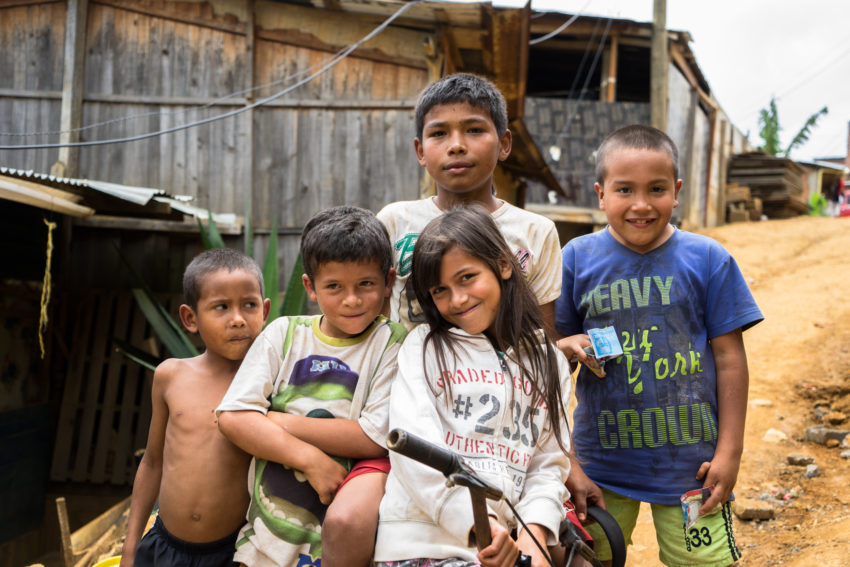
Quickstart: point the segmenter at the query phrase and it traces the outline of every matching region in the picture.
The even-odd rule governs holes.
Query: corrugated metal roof
[[[183,195],[170,195],[162,189],[132,186],[102,181],[54,176],[49,174],[0,166],[0,175],[45,187],[45,191],[49,188],[64,190],[81,195],[84,206],[86,190],[90,190],[141,207],[137,213],[130,215],[136,218],[154,217],[149,210],[146,215],[145,208],[155,204],[164,204],[179,213],[204,220],[208,219],[210,211],[188,204],[194,197]],[[241,221],[235,213],[213,213],[213,220],[220,225],[241,226]],[[49,208],[55,211],[56,196],[44,199],[44,202],[50,204]],[[36,206],[41,206],[34,199],[27,203]],[[64,214],[71,214],[63,210],[56,210]],[[32,191],[32,184],[27,190]]]

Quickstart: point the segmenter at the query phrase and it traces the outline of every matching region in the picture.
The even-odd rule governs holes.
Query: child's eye
[[[433,130],[428,132],[427,136],[430,137],[439,137],[445,135],[445,131],[441,130]]]
[[[250,301],[245,303],[245,307],[251,309],[256,308],[258,304],[256,303],[258,302]]]
[[[615,190],[616,193],[621,193],[626,194],[631,192],[631,189],[627,186],[620,186],[622,187],[617,187]]]
[[[445,291],[445,287],[441,286],[436,286],[430,289],[430,293],[432,297],[435,297]]]
[[[360,283],[361,287],[369,287],[375,285],[375,282],[374,282],[370,280],[365,280],[367,281],[363,281]]]
[[[480,127],[470,127],[468,130],[469,133],[479,134],[484,132],[484,129]]]
[[[662,186],[654,186],[651,191],[655,193],[662,193],[666,191],[666,188]]]
[[[212,308],[215,310],[223,310],[227,309],[227,305],[223,304],[217,304]]]

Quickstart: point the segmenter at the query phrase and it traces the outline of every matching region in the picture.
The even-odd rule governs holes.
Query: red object
[[[592,538],[581,523],[578,517],[573,504],[571,501],[565,502],[566,515],[566,519],[570,521],[576,529],[581,537],[583,538],[588,545],[592,546]]]
[[[337,491],[351,479],[362,474],[377,472],[388,474],[390,470],[390,464],[389,457],[380,457],[382,458],[370,459],[364,459],[357,462],[337,489]]]
[[[839,206],[839,217],[850,217],[850,189],[843,189],[841,193],[841,203]]]

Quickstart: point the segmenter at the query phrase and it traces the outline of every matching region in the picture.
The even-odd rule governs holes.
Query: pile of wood
[[[768,218],[787,218],[809,213],[809,207],[803,195],[803,178],[804,170],[799,164],[787,158],[772,156],[759,152],[735,155],[730,159],[727,177],[727,185],[749,188],[750,199],[761,199],[762,211]]]
[[[120,555],[129,520],[130,496],[118,503],[87,524],[72,533],[70,531],[65,497],[59,497],[56,501],[60,530],[61,544],[63,559],[63,567],[90,567],[107,558]]]
[[[761,198],[752,196],[751,189],[747,186],[742,186],[736,183],[731,183],[726,186],[725,198],[727,206],[727,222],[755,221],[760,220],[763,212],[763,204]]]

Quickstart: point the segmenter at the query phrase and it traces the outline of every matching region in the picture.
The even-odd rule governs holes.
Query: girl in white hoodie
[[[554,545],[568,495],[564,484],[569,473],[569,434],[564,403],[570,396],[569,365],[545,333],[538,305],[504,239],[488,213],[479,206],[452,209],[430,222],[420,235],[414,249],[411,281],[428,323],[410,331],[399,353],[399,369],[390,400],[390,428],[400,428],[457,453],[489,484],[501,489],[527,524],[514,542],[509,532],[519,524],[505,502],[487,501],[493,542],[480,551],[475,548],[471,502],[466,487],[448,488],[441,473],[417,462],[391,453],[392,466],[381,507],[375,557],[378,567],[465,567],[469,566],[512,567],[520,551],[531,556],[533,567],[548,565],[544,554],[532,541],[531,534],[544,546]]]

